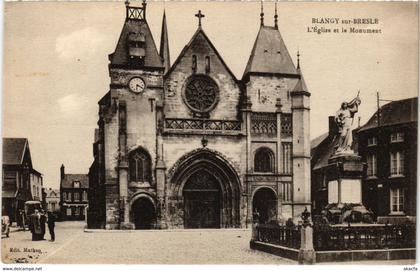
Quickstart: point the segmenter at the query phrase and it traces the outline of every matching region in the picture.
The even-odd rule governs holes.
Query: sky
[[[64,163],[67,173],[87,173],[93,160],[92,143],[98,117],[98,101],[109,89],[108,56],[115,48],[125,17],[125,8],[123,2],[9,2],[4,4],[2,137],[27,137],[29,141],[34,168],[44,174],[44,187],[59,188],[59,167]],[[365,123],[376,110],[376,91],[382,99],[395,100],[418,96],[418,4],[414,2],[387,3],[383,2],[366,3],[334,2],[325,3],[313,2],[280,2],[278,6],[280,32],[293,59],[296,64],[296,51],[300,50],[302,71],[311,96],[311,139],[327,131],[329,115],[334,115],[342,102],[353,99],[359,90],[362,102],[358,114],[361,118],[361,124]],[[157,47],[160,43],[160,32],[163,9],[166,10],[172,64],[197,29],[197,19],[194,15],[199,9],[206,15],[202,22],[204,30],[237,78],[241,78],[259,28],[260,2],[150,2],[147,7],[147,19]],[[343,26],[312,24],[312,18],[337,18],[342,19],[365,18],[376,18],[380,22],[375,25],[361,25],[356,28],[380,28],[381,34],[321,33],[308,32],[308,27],[339,28]],[[274,2],[264,1],[265,25],[273,25]],[[141,5],[138,0],[131,5]]]

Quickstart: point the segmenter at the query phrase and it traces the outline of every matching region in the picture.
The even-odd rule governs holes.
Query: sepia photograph
[[[3,270],[18,270],[22,266],[57,268],[57,264],[185,265],[395,265],[416,271],[417,153],[419,70],[419,7],[417,1],[395,2],[175,1],[127,0],[123,1],[7,1],[3,3],[2,139],[2,227],[1,250]]]

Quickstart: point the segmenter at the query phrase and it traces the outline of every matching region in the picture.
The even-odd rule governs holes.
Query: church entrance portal
[[[185,228],[231,228],[240,226],[240,193],[241,189],[239,179],[235,171],[226,160],[215,151],[203,148],[191,152],[181,157],[170,172],[172,172],[169,196],[173,201],[169,203],[169,210],[168,215],[170,220],[175,221],[174,225]]]
[[[142,197],[138,199],[132,204],[131,211],[132,221],[135,225],[135,229],[152,229],[155,227],[156,221],[156,217],[155,208],[153,204],[150,200],[150,199],[143,197]]]
[[[220,187],[216,179],[206,170],[202,169],[193,174],[187,181],[183,191],[184,201],[184,228],[220,228]]]
[[[263,187],[256,191],[253,198],[253,209],[254,219],[258,220],[259,223],[266,223],[270,221],[276,220],[277,216],[277,199],[276,195],[274,191],[268,188]]]

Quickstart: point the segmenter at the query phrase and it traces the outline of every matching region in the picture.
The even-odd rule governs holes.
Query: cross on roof
[[[200,12],[202,11],[200,9],[197,14],[194,15],[197,17],[198,17],[199,23],[199,27],[201,27],[201,19],[206,16]]]

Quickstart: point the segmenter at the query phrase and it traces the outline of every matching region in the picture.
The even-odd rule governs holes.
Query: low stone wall
[[[416,259],[416,248],[410,248],[408,249],[392,249],[370,250],[361,250],[339,251],[328,251],[316,252],[316,262],[349,262],[353,261],[374,260],[387,260],[410,259]]]
[[[345,262],[369,260],[387,260],[410,259],[416,259],[416,248],[402,248],[400,249],[389,249],[367,250],[359,250],[337,251],[319,251],[315,252],[316,263],[325,262]],[[250,241],[250,248],[258,250],[275,255],[286,258],[298,261],[299,259],[299,250],[272,244],[255,241]]]
[[[278,245],[271,244],[258,241],[250,241],[250,248],[253,249],[276,255],[282,257],[290,259],[297,261],[299,260],[299,251],[298,249],[290,248]]]

